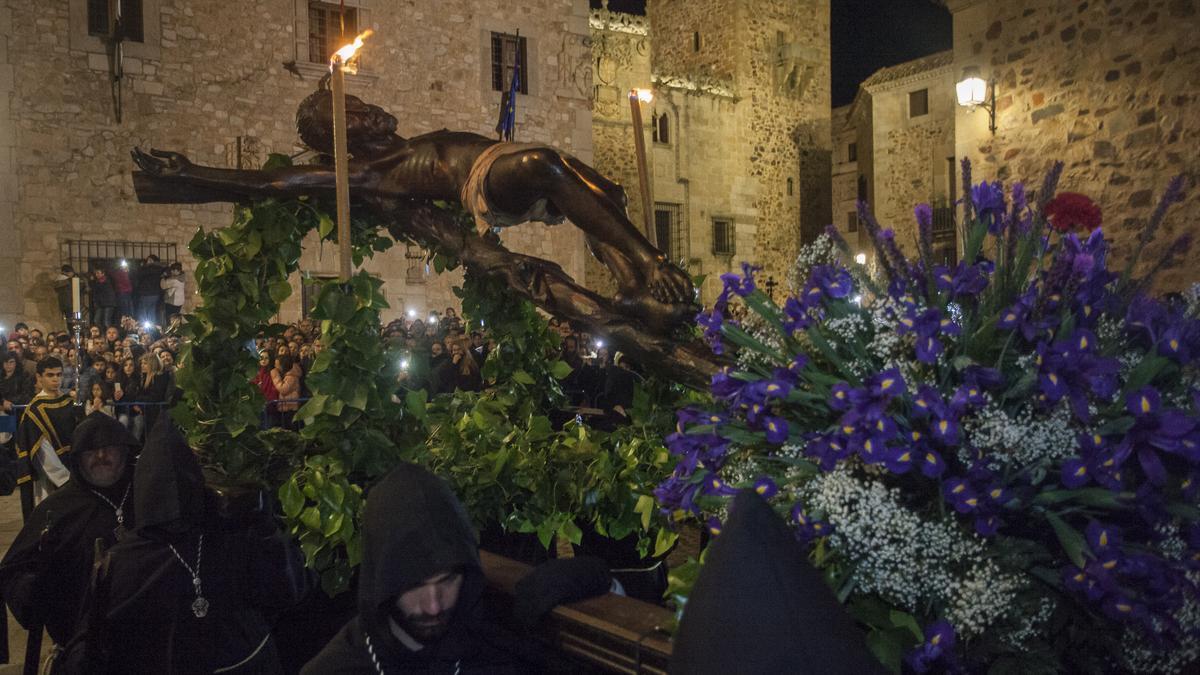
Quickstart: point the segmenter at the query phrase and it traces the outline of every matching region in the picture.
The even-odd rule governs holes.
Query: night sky
[[[836,107],[852,102],[859,84],[878,69],[952,48],[952,26],[950,12],[931,0],[831,0],[832,86],[832,105]],[[610,0],[609,6],[612,10],[644,14],[645,0]],[[591,0],[592,7],[601,7],[600,0]]]

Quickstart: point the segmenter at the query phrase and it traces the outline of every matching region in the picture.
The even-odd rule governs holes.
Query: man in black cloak
[[[45,627],[56,645],[66,645],[75,633],[77,620],[90,580],[96,541],[101,540],[106,548],[115,544],[119,535],[132,526],[134,507],[130,492],[137,441],[115,419],[96,411],[75,428],[68,462],[73,479],[38,504],[0,563],[0,589],[6,602],[21,625],[29,629]]]
[[[364,550],[360,569],[357,604],[359,612],[302,671],[302,675],[398,673],[514,673],[529,671],[518,665],[499,631],[479,617],[479,602],[485,586],[474,530],[462,505],[443,481],[418,465],[401,464],[371,489],[367,499],[362,531]]]
[[[708,556],[687,603],[674,643],[669,672],[674,675],[698,675],[736,673],[787,673],[793,675],[882,675],[885,671],[866,646],[864,637],[819,573],[807,560],[807,555],[785,523],[761,497],[749,489],[736,495],[721,533],[709,548]]]
[[[136,532],[113,547],[97,583],[89,618],[84,671],[94,673],[171,675],[177,673],[279,673],[278,657],[267,616],[299,603],[311,586],[299,549],[278,530],[272,516],[264,510],[235,518],[219,515],[214,496],[206,488],[198,460],[167,416],[162,417],[145,445],[134,476],[133,499],[139,518]]]

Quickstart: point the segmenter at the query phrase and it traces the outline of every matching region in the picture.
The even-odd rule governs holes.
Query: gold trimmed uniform
[[[40,392],[30,403],[22,416],[17,429],[16,440],[18,473],[16,481],[21,490],[22,510],[25,516],[32,512],[33,507],[51,492],[65,484],[70,478],[70,473],[63,461],[70,451],[70,441],[76,425],[82,417],[82,411],[67,394],[52,396]]]

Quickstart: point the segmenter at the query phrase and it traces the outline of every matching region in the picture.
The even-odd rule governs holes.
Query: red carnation
[[[1061,192],[1044,207],[1044,215],[1054,229],[1062,233],[1078,230],[1089,232],[1101,226],[1102,216],[1100,208],[1088,197],[1082,194],[1070,192]]]

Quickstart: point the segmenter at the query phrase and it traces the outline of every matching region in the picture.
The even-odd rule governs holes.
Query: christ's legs
[[[667,261],[629,220],[625,214],[620,188],[578,161],[567,161],[552,149],[535,149],[497,159],[488,176],[487,188],[489,197],[499,211],[522,214],[537,199],[546,198],[564,215],[588,234],[592,248],[617,278],[621,296],[618,300],[637,305],[648,302],[647,293],[657,302],[669,305],[690,305],[694,291],[690,280],[684,272]],[[663,314],[663,308],[641,308],[658,316]]]

